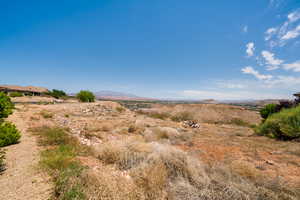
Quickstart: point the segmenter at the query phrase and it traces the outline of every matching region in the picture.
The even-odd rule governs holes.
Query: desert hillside
[[[261,121],[259,113],[235,106],[203,104],[199,105],[165,105],[155,104],[151,108],[132,111],[115,102],[105,101],[100,101],[93,103],[82,103],[68,102],[37,104],[17,104],[14,114],[8,119],[15,123],[22,133],[21,143],[6,148],[7,169],[0,177],[0,195],[12,199],[44,199],[48,198],[65,199],[138,199],[220,199],[224,200],[239,199],[299,199],[300,171],[299,143],[277,141],[266,137],[256,136],[251,128]]]

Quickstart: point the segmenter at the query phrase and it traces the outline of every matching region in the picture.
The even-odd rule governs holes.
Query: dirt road
[[[23,113],[19,110],[20,111],[15,110],[15,113],[8,119],[11,121],[18,127],[22,134],[21,142],[18,144],[10,146],[5,148],[7,150],[6,157],[7,170],[5,171],[3,175],[0,175],[0,199],[11,200],[45,200],[49,199],[51,191],[52,186],[48,176],[42,173],[37,170],[37,166],[39,159],[39,149],[37,145],[36,140],[31,134],[27,132],[27,126],[28,119],[24,118]]]

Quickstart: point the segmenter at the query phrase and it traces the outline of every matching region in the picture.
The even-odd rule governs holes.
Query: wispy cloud
[[[243,68],[242,69],[241,71],[245,74],[250,74],[256,77],[257,79],[262,80],[267,80],[272,79],[273,76],[271,75],[266,75],[262,74],[257,71],[252,68],[254,67],[248,66]]]
[[[252,57],[254,55],[255,47],[253,42],[251,42],[247,44],[246,47],[246,51],[247,57]]]
[[[278,46],[283,46],[287,44],[287,42],[300,36],[300,24],[296,24],[300,19],[300,9],[298,9],[288,14],[286,19],[285,22],[281,25],[277,27],[273,27],[268,29],[265,33],[265,40],[269,42],[269,46],[273,47]]]
[[[272,53],[268,51],[262,51],[261,55],[263,55],[261,56],[265,59],[265,63],[267,66],[267,70],[274,70],[279,68],[279,66],[285,61],[275,58],[275,55]]]
[[[284,40],[288,40],[296,38],[300,35],[300,26],[299,24],[296,28],[291,30],[285,33],[287,34],[283,35],[281,39]]]
[[[300,60],[297,61],[293,63],[288,64],[284,64],[283,67],[285,70],[291,70],[295,72],[300,72]]]
[[[272,27],[274,28],[269,28],[265,33],[265,40],[267,41],[271,39],[276,33],[277,32],[277,28],[276,28]]]

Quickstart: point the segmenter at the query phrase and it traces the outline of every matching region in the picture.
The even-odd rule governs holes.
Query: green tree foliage
[[[278,113],[273,114],[271,115],[266,119],[264,123],[257,127],[256,132],[261,135],[265,135],[271,137],[286,140],[290,140],[300,138],[300,106],[299,106],[295,108],[285,109]]]
[[[10,97],[21,97],[24,95],[22,93],[18,92],[12,92],[11,94],[10,92]]]
[[[7,118],[11,113],[12,115],[12,113],[14,106],[12,102],[11,103],[11,99],[5,94],[6,93],[0,92],[0,123],[3,122],[3,118]]]
[[[260,110],[260,114],[263,119],[266,119],[271,115],[277,112],[278,112],[277,105],[275,104],[269,104],[267,105],[263,108]]]
[[[62,98],[67,96],[67,95],[64,91],[55,89],[54,89],[47,94],[57,99]]]
[[[0,128],[0,147],[2,147],[13,144],[16,144],[20,138],[21,137],[20,133],[17,129],[15,125],[9,122],[3,122],[5,123],[1,123]]]
[[[78,97],[79,101],[84,102],[94,102],[95,100],[95,96],[92,92],[84,90],[80,91],[77,95],[77,99]]]

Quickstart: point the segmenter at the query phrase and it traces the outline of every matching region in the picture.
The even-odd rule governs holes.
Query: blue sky
[[[203,99],[211,98],[218,99],[246,99],[289,98],[293,92],[300,92],[300,0],[249,0],[207,1],[191,0],[187,1],[177,0],[56,0],[47,1],[33,0],[0,1],[0,67],[1,71],[0,84],[33,85],[61,89],[71,92],[87,89],[94,91],[109,90],[132,93],[142,96],[160,98]]]

